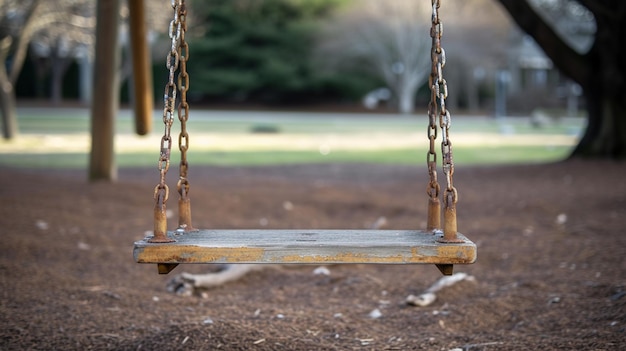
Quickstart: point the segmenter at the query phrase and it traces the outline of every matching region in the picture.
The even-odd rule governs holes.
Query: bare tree
[[[594,35],[597,27],[594,16],[590,11],[579,2],[570,0],[528,0],[529,4],[536,9],[538,13],[556,32],[562,39],[566,43],[576,51],[583,54],[589,50],[594,40]]]
[[[29,45],[36,37],[46,38],[45,31],[57,34],[49,37],[66,49],[68,40],[61,40],[60,34],[66,35],[65,30],[69,26],[74,26],[86,20],[77,17],[70,9],[82,1],[60,0],[50,0],[46,1],[38,0],[1,0],[0,5],[0,59],[4,64],[0,65],[0,79],[2,86],[0,90],[0,103],[3,125],[3,138],[8,139],[14,138],[18,132],[16,110],[16,100],[14,86],[23,66],[27,53]]]
[[[63,79],[69,67],[79,55],[89,55],[93,49],[95,21],[94,16],[95,9],[92,1],[82,0],[69,1],[65,0],[48,0],[50,4],[55,3],[55,8],[60,9],[57,16],[58,20],[54,25],[43,28],[34,35],[31,44],[32,52],[41,58],[39,62],[46,62],[51,74],[51,101],[55,104],[61,103]]]
[[[67,68],[76,57],[77,51],[83,50],[85,54],[93,55],[95,23],[95,2],[87,0],[0,0],[0,62],[4,63],[0,65],[0,109],[2,120],[3,136],[6,140],[14,138],[18,132],[16,110],[16,100],[14,86],[19,76],[30,45],[45,65],[39,68],[52,70],[52,101],[60,101],[62,81]],[[146,1],[148,26],[154,32],[166,32],[170,7],[169,2],[165,4],[154,1]],[[121,7],[121,17],[125,18],[128,12],[126,7]]]
[[[53,6],[59,10],[59,21],[54,25],[43,28],[32,38],[31,47],[33,53],[40,58],[37,62],[41,65],[40,70],[49,72],[51,76],[50,89],[52,103],[57,104],[62,100],[62,92],[63,80],[69,66],[79,57],[87,56],[89,61],[93,61],[95,34],[95,2],[88,0],[47,0],[51,3],[57,3]],[[147,14],[146,23],[150,33],[161,33],[166,32],[169,21],[169,3],[152,2],[148,1],[145,5]],[[120,85],[131,76],[132,70],[130,63],[130,45],[128,40],[122,40],[122,45],[126,54],[120,68],[121,70]],[[129,18],[128,4],[124,4],[120,7],[121,29],[122,36],[127,35]]]
[[[8,139],[14,138],[18,132],[15,108],[16,108],[14,86],[21,69],[27,53],[28,44],[42,22],[51,22],[50,16],[42,15],[42,2],[37,0],[28,1],[2,0],[0,4],[0,37],[0,82],[0,107],[2,118],[3,138]]]
[[[626,2],[610,0],[551,0],[545,4],[566,5],[565,11],[582,11],[581,6],[592,14],[595,24],[592,43],[586,51],[571,44],[553,23],[545,18],[537,8],[537,2],[528,0],[499,0],[519,26],[534,39],[556,66],[566,75],[582,87],[588,110],[588,123],[584,135],[572,153],[572,157],[609,157],[623,159],[626,155],[626,23]]]
[[[444,24],[444,34],[442,42],[447,54],[446,76],[449,94],[448,105],[455,110],[464,98],[467,109],[474,111],[481,107],[479,88],[492,85],[496,72],[508,65],[508,49],[512,24],[506,12],[499,7],[493,5],[493,0],[465,0],[461,1],[448,1],[442,2],[439,15]]]
[[[327,33],[320,48],[321,54],[331,66],[353,65],[357,61],[366,62],[369,70],[383,80],[396,98],[398,109],[401,113],[409,113],[413,112],[416,91],[426,80],[429,74],[430,50],[430,39],[428,35],[430,6],[425,6],[423,2],[404,0],[379,1],[375,0],[354,1],[350,7],[339,13],[328,27]]]

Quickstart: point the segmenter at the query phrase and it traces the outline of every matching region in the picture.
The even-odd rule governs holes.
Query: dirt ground
[[[158,180],[157,168],[121,170],[117,184],[87,183],[85,172],[0,169],[0,210],[1,232],[0,257],[0,350],[452,350],[613,350],[626,349],[626,163],[573,161],[558,164],[457,168],[454,181],[459,191],[459,230],[478,244],[478,263],[454,268],[475,276],[475,282],[464,281],[440,293],[436,302],[428,307],[411,307],[404,302],[408,294],[419,294],[441,276],[435,266],[339,265],[329,267],[330,275],[314,275],[312,266],[269,268],[196,296],[184,297],[169,293],[164,289],[169,278],[184,271],[196,272],[209,271],[210,265],[180,266],[167,276],[159,276],[154,265],[135,264],[132,255],[132,244],[152,228],[152,192]],[[388,219],[386,229],[424,229],[426,216],[426,170],[418,167],[357,165],[308,165],[248,168],[192,167],[190,175],[194,225],[200,228],[306,228],[365,228],[381,217]],[[370,311],[380,310],[380,318],[370,318]],[[176,180],[175,168],[169,176],[170,184]]]

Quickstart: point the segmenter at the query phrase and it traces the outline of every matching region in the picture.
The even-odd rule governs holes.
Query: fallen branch
[[[465,273],[457,273],[450,276],[446,276],[441,278],[421,294],[417,296],[413,295],[409,295],[406,299],[406,303],[410,305],[424,307],[429,305],[433,303],[436,299],[436,292],[437,292],[447,287],[449,287],[459,282],[466,280],[474,281],[475,278]]]

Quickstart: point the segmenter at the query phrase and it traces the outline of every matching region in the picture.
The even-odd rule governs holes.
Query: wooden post
[[[117,177],[117,169],[114,158],[114,138],[115,116],[118,110],[119,102],[119,76],[118,72],[119,60],[118,29],[120,0],[97,0],[97,18],[96,32],[95,61],[93,72],[94,76],[93,85],[94,83],[91,111],[91,134],[92,138],[90,159],[89,180],[100,180],[115,181]]]
[[[145,13],[145,4],[144,0],[132,0],[128,2],[130,17],[130,39],[132,56],[134,97],[133,101],[134,105],[135,130],[138,135],[146,135],[151,131],[152,125],[153,96],[152,87],[151,63],[147,38],[147,33]]]

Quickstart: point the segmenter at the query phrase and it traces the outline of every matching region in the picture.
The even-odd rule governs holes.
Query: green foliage
[[[202,36],[190,39],[190,59],[187,68],[192,78],[193,93],[208,99],[218,100],[272,103],[291,103],[310,102],[327,96],[346,96],[352,98],[360,95],[373,84],[363,84],[366,79],[358,75],[338,78],[334,76],[320,73],[314,65],[312,58],[319,26],[343,1],[337,0],[209,0],[193,3],[192,11],[193,21],[205,29]]]

